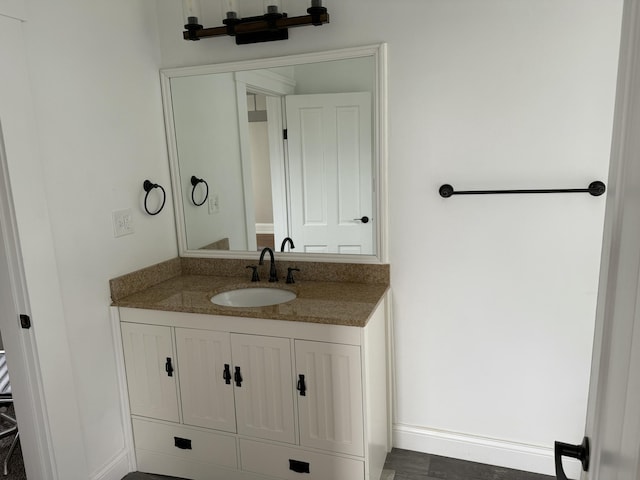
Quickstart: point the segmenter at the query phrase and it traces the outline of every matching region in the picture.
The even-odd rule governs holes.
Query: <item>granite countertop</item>
[[[271,319],[363,327],[388,289],[388,285],[342,282],[304,281],[289,285],[283,282],[271,283],[264,281],[254,283],[246,281],[246,277],[232,277],[205,275],[181,275],[169,279],[136,293],[114,301],[113,306],[169,311]],[[253,287],[290,289],[298,295],[295,299],[285,303],[261,307],[226,307],[213,304],[210,299],[214,294],[235,289]]]
[[[178,257],[121,276],[110,280],[112,306],[192,313],[231,316],[364,327],[389,287],[389,264],[352,264],[278,261],[280,282],[267,283],[267,265],[259,266],[262,282],[250,282],[246,272],[246,260],[238,259],[184,258]],[[219,293],[240,288],[257,288],[255,287],[288,289],[296,293],[296,299],[280,304],[260,307],[228,307],[216,305],[210,301],[211,297]],[[288,267],[300,267],[294,284],[286,284],[284,278]],[[238,272],[245,274],[238,276]]]

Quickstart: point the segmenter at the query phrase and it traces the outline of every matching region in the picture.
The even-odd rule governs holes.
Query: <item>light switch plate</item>
[[[219,197],[217,193],[213,193],[215,194],[210,195],[208,202],[208,211],[209,215],[219,213]]]
[[[112,211],[114,233],[114,237],[120,237],[126,235],[133,234],[135,230],[134,229],[132,213],[131,209],[123,209],[125,210]]]

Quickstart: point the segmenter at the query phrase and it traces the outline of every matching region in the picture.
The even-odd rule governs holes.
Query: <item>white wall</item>
[[[445,200],[437,195],[439,185],[450,182],[459,189],[584,187],[597,178],[606,181],[614,100],[621,1],[579,0],[445,0],[384,2],[380,0],[326,1],[331,17],[331,24],[290,30],[290,41],[237,47],[229,37],[190,42],[180,40],[181,11],[177,1],[158,0],[163,67],[213,63],[387,42],[389,47],[389,96],[390,256],[394,302],[397,389],[395,446],[552,473],[551,448],[555,439],[579,442],[584,425],[605,199],[581,195],[455,197]],[[283,2],[290,15],[303,13],[299,3]],[[203,18],[206,25],[217,25],[218,17]]]
[[[55,294],[58,285],[61,305],[51,303],[46,290],[29,288],[41,361],[47,380],[55,381],[52,368],[70,354],[75,389],[66,390],[66,398],[48,398],[48,410],[55,433],[62,434],[64,417],[76,415],[80,420],[80,433],[72,424],[66,427],[72,441],[56,443],[58,470],[61,479],[116,478],[126,465],[119,397],[116,382],[114,350],[109,317],[109,278],[170,258],[177,254],[159,84],[159,53],[154,0],[87,2],[76,0],[28,0],[29,17],[24,27],[37,126],[39,166],[30,185],[25,177],[35,165],[18,165],[11,175],[19,180],[14,190],[22,233],[38,232],[28,226],[39,225],[44,234],[22,236],[27,274],[57,275],[50,287]],[[163,185],[170,196],[163,213],[151,218],[142,211],[143,182],[146,178]],[[135,234],[119,238],[113,238],[112,211],[132,208]],[[55,259],[39,258],[39,251],[47,254],[50,247]],[[62,380],[70,372],[61,372]]]
[[[8,269],[3,272],[2,327],[20,431],[20,440],[27,475],[31,478],[49,479],[45,472],[50,470],[54,458],[58,465],[59,478],[73,478],[73,473],[87,471],[71,360],[68,345],[49,216],[45,208],[44,179],[37,154],[35,124],[24,41],[23,20],[0,15],[0,62],[3,67],[0,71],[0,115],[2,171],[3,193],[1,218],[3,255],[7,255]],[[48,406],[53,409],[60,405],[66,406],[44,424],[46,415],[42,412],[42,397],[46,397]],[[33,319],[31,329],[20,329],[16,322],[17,313],[29,315]],[[4,4],[0,7],[0,13],[12,15],[15,10]],[[31,374],[39,359],[45,360],[36,376]],[[33,355],[35,343],[41,343],[37,356]],[[29,304],[29,296],[39,300]],[[5,189],[5,180],[11,184]],[[23,259],[17,258],[22,251]]]
[[[231,250],[247,250],[247,235],[245,217],[244,192],[240,150],[240,135],[238,125],[238,107],[234,74],[220,74],[182,77],[171,79],[171,89],[177,148],[179,158],[188,249],[198,249],[228,237]],[[211,215],[206,204],[198,207],[193,204],[191,197],[192,187],[190,181],[192,174],[208,182],[210,197],[218,196],[219,212]],[[203,186],[199,185],[197,191],[202,192]],[[202,202],[202,197],[196,197],[196,201]]]

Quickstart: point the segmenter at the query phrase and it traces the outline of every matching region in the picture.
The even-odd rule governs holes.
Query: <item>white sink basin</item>
[[[240,307],[256,307],[274,305],[290,301],[296,298],[296,294],[289,290],[274,288],[242,288],[219,293],[211,298],[211,302],[219,306]]]

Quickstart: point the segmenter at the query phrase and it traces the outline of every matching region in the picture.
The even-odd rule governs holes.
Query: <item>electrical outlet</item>
[[[218,194],[212,194],[209,196],[208,205],[208,212],[210,215],[214,214],[219,213],[219,198]]]
[[[132,213],[131,209],[121,210],[112,212],[114,232],[114,237],[120,237],[126,235],[133,234],[135,230],[134,229]]]

